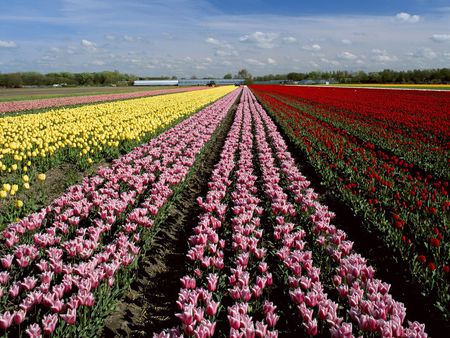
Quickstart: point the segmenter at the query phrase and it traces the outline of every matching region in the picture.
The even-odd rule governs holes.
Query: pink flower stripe
[[[332,259],[336,264],[336,274],[333,281],[341,298],[340,305],[345,305],[351,318],[358,326],[361,331],[377,333],[384,337],[426,337],[425,326],[417,322],[408,322],[408,326],[404,328],[403,324],[406,314],[406,310],[403,304],[394,300],[389,292],[390,285],[374,278],[374,268],[366,264],[366,260],[352,251],[352,242],[346,240],[345,232],[336,228],[330,222],[334,214],[316,200],[317,196],[311,188],[307,189],[310,183],[299,171],[288,151],[284,141],[273,122],[261,106],[255,101],[255,106],[264,122],[268,132],[283,174],[291,183],[288,188],[293,195],[296,204],[301,211],[307,213],[310,209],[314,210],[310,218],[313,226],[312,231],[315,235],[316,241]],[[341,327],[339,332],[333,330],[331,335],[346,336],[350,333],[349,326]]]
[[[91,307],[96,303],[98,286],[106,284],[112,288],[117,273],[134,262],[140,251],[141,236],[144,230],[152,227],[156,216],[173,192],[174,187],[184,180],[199,153],[223,119],[239,94],[238,89],[142,146],[114,161],[110,168],[101,168],[96,176],[85,179],[82,184],[73,186],[63,195],[47,207],[6,228],[1,234],[0,269],[0,330],[7,330],[12,326],[26,322],[28,335],[32,337],[52,333],[61,320],[73,326],[77,321],[77,309],[82,306]],[[37,318],[34,310],[37,306],[41,309]]]
[[[265,249],[257,247],[262,235],[262,230],[258,229],[260,221],[259,216],[262,212],[262,208],[258,206],[259,200],[256,196],[257,190],[255,184],[256,178],[253,174],[253,157],[252,153],[253,139],[251,131],[251,116],[248,107],[249,89],[244,89],[240,104],[237,109],[234,122],[228,134],[220,159],[213,172],[211,180],[208,184],[209,190],[205,198],[199,198],[198,202],[204,212],[199,218],[198,224],[193,230],[194,234],[188,239],[191,245],[187,257],[193,267],[195,276],[186,276],[181,279],[182,285],[177,303],[181,312],[175,315],[181,320],[181,326],[155,335],[155,337],[178,337],[183,334],[199,337],[210,337],[215,334],[217,313],[223,293],[228,293],[234,302],[227,310],[231,337],[277,337],[277,332],[272,330],[278,318],[275,312],[276,307],[271,302],[264,302],[261,307],[263,312],[264,320],[255,323],[249,313],[249,305],[259,301],[265,287],[272,283],[272,276],[267,270],[267,264],[263,260],[265,256]],[[231,249],[234,253],[232,273],[228,278],[229,289],[220,286],[220,281],[224,279],[224,256],[225,240],[219,236],[227,229],[222,229],[222,225],[231,222],[232,234]],[[234,214],[230,222],[225,219],[227,213]],[[229,191],[233,183],[234,187],[233,191]]]
[[[223,204],[226,198],[228,188],[231,184],[230,176],[236,166],[234,160],[237,151],[242,125],[242,111],[238,107],[233,123],[225,141],[219,162],[215,165],[210,182],[208,183],[209,191],[204,199],[200,197],[197,200],[203,212],[197,225],[193,230],[194,234],[189,237],[190,248],[187,254],[187,258],[194,270],[195,276],[186,275],[181,280],[182,286],[179,293],[177,304],[181,313],[175,314],[181,320],[181,332],[187,335],[196,335],[200,337],[210,337],[214,334],[216,325],[215,319],[220,303],[218,290],[219,279],[221,279],[224,266],[224,253],[225,241],[220,236],[220,231],[228,210],[227,204]],[[164,332],[157,336],[164,337],[168,336],[179,337],[181,334],[179,329],[173,329],[168,332]]]
[[[259,205],[261,201],[257,196],[258,191],[256,184],[257,177],[254,173],[253,162],[253,150],[252,115],[249,105],[250,91],[245,89],[242,96],[240,107],[244,113],[242,134],[239,146],[239,153],[238,168],[235,174],[235,188],[231,195],[233,217],[231,221],[231,227],[232,233],[231,244],[234,255],[234,265],[231,269],[232,274],[227,278],[231,287],[227,290],[235,303],[227,308],[230,329],[228,337],[278,337],[278,332],[274,330],[279,317],[275,314],[276,306],[266,300],[263,307],[264,317],[262,321],[254,321],[250,314],[249,307],[256,309],[262,305],[260,299],[266,287],[272,285],[272,275],[268,270],[268,265],[264,261],[266,254],[266,249],[260,247],[264,231],[260,227],[260,216],[263,212],[263,208]],[[257,312],[253,310],[253,315]]]
[[[328,326],[332,337],[353,337],[351,324],[343,321],[337,314],[338,304],[329,299],[324,291],[321,281],[320,269],[314,266],[312,258],[312,252],[305,249],[306,244],[304,240],[307,233],[294,223],[297,212],[293,204],[288,201],[288,196],[280,185],[280,170],[276,165],[272,150],[267,140],[266,132],[259,113],[255,106],[255,102],[253,98],[251,108],[254,113],[259,162],[261,166],[262,176],[264,183],[264,192],[271,204],[272,212],[276,221],[273,236],[278,245],[278,250],[276,254],[288,271],[288,278],[289,292],[291,299],[296,306],[303,320],[303,325],[307,334],[313,336],[318,333],[318,321]],[[289,179],[303,188],[307,188],[308,182],[304,180],[302,176],[293,177]]]
[[[44,99],[28,100],[18,101],[0,102],[0,114],[5,113],[19,111],[39,109],[64,106],[83,104],[107,101],[120,100],[165,94],[205,89],[202,87],[181,87],[179,88],[137,92],[127,93],[108,94],[96,95],[82,96],[64,97]]]

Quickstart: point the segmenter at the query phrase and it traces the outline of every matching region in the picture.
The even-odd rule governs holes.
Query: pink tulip
[[[220,304],[219,302],[210,301],[207,306],[205,312],[206,310],[206,314],[210,316],[215,316],[217,312],[218,308]]]
[[[27,330],[26,331],[27,335],[28,333],[29,338],[40,338],[41,336],[41,329],[39,325],[35,323],[36,324],[33,324],[29,325]]]
[[[61,319],[63,319],[66,323],[70,325],[74,325],[76,322],[76,313],[77,315],[76,309],[68,309],[67,313],[66,314],[62,314],[60,315]]]
[[[10,278],[10,276],[9,272],[5,271],[1,272],[0,273],[0,285],[6,285]]]
[[[193,278],[187,277],[189,276],[184,276],[184,277],[180,279],[181,283],[183,288],[191,289],[195,289],[196,287],[196,280]]]
[[[184,312],[176,315],[181,321],[183,325],[188,326],[192,324],[194,319],[193,308],[191,307],[186,308],[185,306]]]
[[[13,284],[9,289],[9,295],[11,298],[15,298],[19,295],[20,289],[20,285],[16,283],[17,284]]]
[[[14,322],[16,325],[20,325],[24,320],[26,315],[26,311],[22,310],[21,310],[14,312]]]
[[[217,288],[218,279],[217,274],[209,274],[207,278],[208,284],[208,290],[211,291],[215,291]]]
[[[49,335],[53,333],[56,327],[56,325],[58,321],[58,315],[56,314],[51,314],[49,315],[43,316],[42,322],[42,326],[44,333],[45,334]]]
[[[303,324],[305,326],[307,334],[313,336],[317,335],[318,331],[317,321],[315,318],[314,320],[307,322]]]
[[[267,323],[270,328],[274,328],[279,319],[279,316],[272,312],[271,312],[267,314],[265,318]]]
[[[37,279],[34,277],[26,277],[21,284],[22,288],[27,289],[25,290],[30,290],[34,288],[37,282]]]
[[[239,329],[241,324],[240,325],[240,320],[231,315],[228,315],[228,320],[231,327],[232,328],[237,330]]]
[[[13,313],[12,315],[9,311],[6,311],[6,312],[0,315],[0,328],[4,330],[8,329],[12,323],[14,317]]]
[[[13,255],[9,254],[1,258],[1,263],[4,269],[9,269],[11,267],[14,257]]]

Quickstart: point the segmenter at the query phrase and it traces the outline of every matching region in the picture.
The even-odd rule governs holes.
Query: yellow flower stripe
[[[50,159],[62,150],[72,151],[89,163],[93,162],[89,157],[110,148],[117,148],[121,142],[127,140],[138,141],[145,136],[169,125],[175,121],[196,111],[202,107],[215,101],[233,90],[233,86],[227,86],[198,91],[171,94],[77,107],[67,108],[57,108],[40,113],[0,118],[0,180],[4,181],[6,176],[15,176],[22,181],[23,174],[44,158]],[[12,182],[0,182],[1,184]]]

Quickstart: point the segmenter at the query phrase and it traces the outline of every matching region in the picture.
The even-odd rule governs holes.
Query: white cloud
[[[278,37],[278,34],[269,32],[270,33],[259,32],[261,31],[257,31],[253,33],[248,35],[241,36],[239,39],[240,42],[250,43],[255,45],[261,48],[267,49],[274,48],[275,46],[275,41]]]
[[[208,37],[205,41],[210,44],[217,45],[221,44],[220,43],[220,41],[212,37]]]
[[[266,64],[258,60],[252,58],[248,58],[244,60],[249,64],[257,66],[263,66]]]
[[[317,51],[321,50],[321,46],[318,44],[313,44],[311,45],[305,45],[302,47],[304,50],[311,51]]]
[[[402,22],[415,23],[419,21],[420,20],[420,16],[418,15],[412,15],[408,13],[404,12],[402,12],[397,14],[396,14],[395,18],[399,21]]]
[[[352,43],[352,41],[348,39],[343,39],[342,38],[341,43],[347,45],[351,45]]]
[[[218,49],[215,51],[215,55],[218,56],[222,57],[233,56],[238,56],[239,54],[236,50],[230,49]]]
[[[370,58],[374,61],[383,62],[387,62],[398,61],[398,57],[394,55],[389,55],[387,51],[385,50],[376,49],[372,49],[371,54],[372,52],[372,57]]]
[[[407,55],[413,58],[418,59],[425,59],[429,60],[434,59],[437,57],[436,51],[435,53],[431,48],[426,47],[422,47],[414,52],[408,53]]]
[[[213,45],[217,46],[215,52],[215,56],[223,57],[232,56],[238,56],[239,54],[232,45],[228,43],[212,37],[208,37],[205,41],[206,42]]]
[[[436,42],[443,42],[450,41],[450,34],[433,34],[430,39]]]
[[[287,37],[283,37],[283,42],[288,43],[293,43],[297,42],[297,39],[294,37],[291,36]]]
[[[82,46],[89,49],[95,49],[96,44],[94,42],[84,39],[82,39],[81,42]]]
[[[267,60],[267,63],[273,65],[277,64],[276,63],[276,59],[275,61],[274,59],[269,57]]]
[[[350,52],[346,51],[338,54],[337,56],[339,59],[348,60],[353,60],[358,59],[356,58],[358,57]]]
[[[128,42],[132,42],[136,40],[135,39],[134,37],[128,35],[124,35],[124,40]]]
[[[96,60],[92,61],[93,66],[94,65],[101,66],[105,65],[105,62],[102,60]]]
[[[10,41],[0,40],[0,48],[15,48],[17,47],[17,43],[14,41]]]
[[[331,65],[336,66],[340,65],[340,62],[336,60],[330,60],[326,58],[321,58],[320,61],[326,64],[330,64]]]
[[[105,36],[106,39],[110,41],[114,41],[116,40],[116,36],[112,34],[109,34]]]

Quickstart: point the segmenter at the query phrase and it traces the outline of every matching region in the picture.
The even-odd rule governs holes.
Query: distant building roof
[[[175,85],[184,86],[190,86],[207,85],[213,83],[217,85],[225,85],[242,84],[246,81],[243,79],[182,79],[180,80],[138,80],[134,81],[134,86],[168,86],[172,85],[177,86]]]

